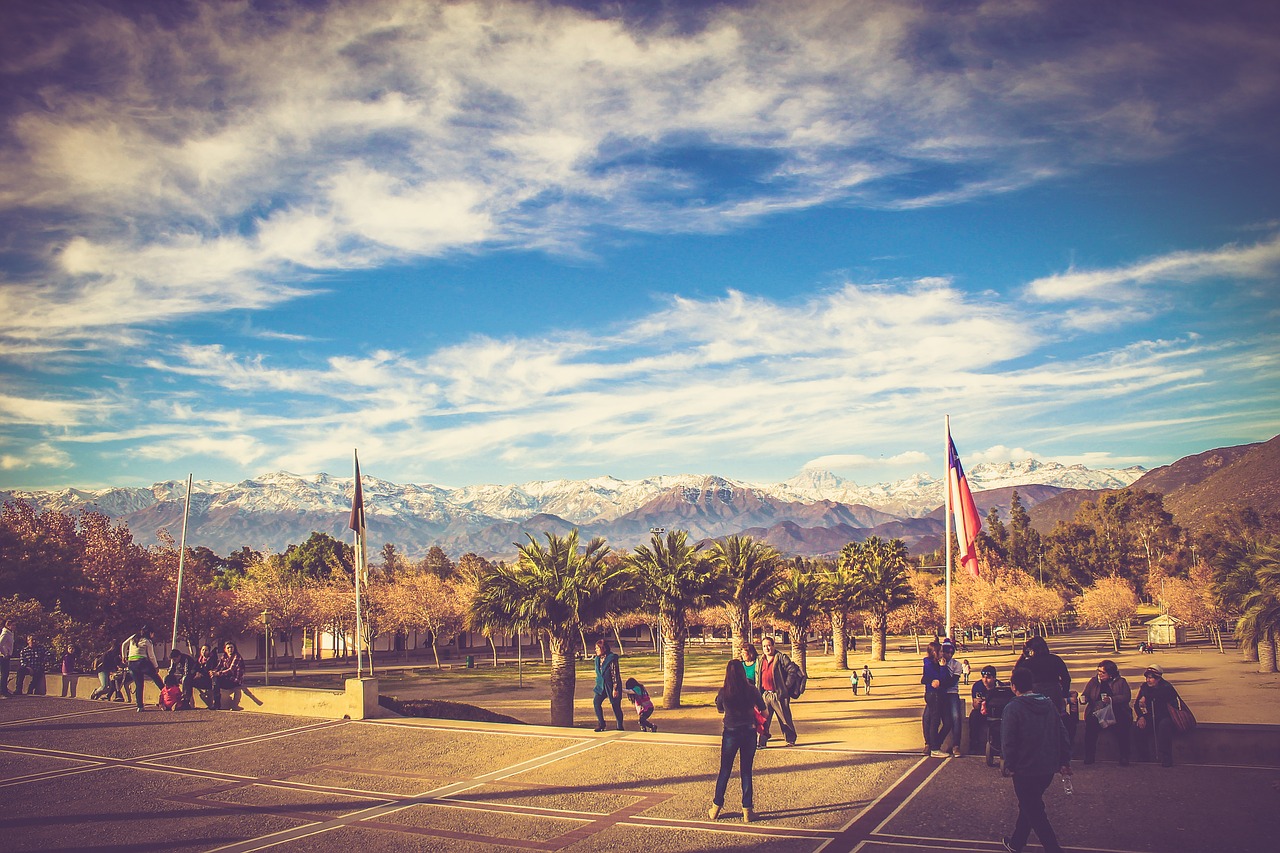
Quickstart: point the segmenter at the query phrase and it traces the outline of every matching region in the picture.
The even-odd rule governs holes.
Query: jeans
[[[742,789],[742,805],[744,809],[753,809],[753,794],[752,771],[754,757],[756,750],[756,735],[753,725],[724,730],[722,734],[720,771],[717,779],[713,803],[723,808],[728,781],[731,774],[735,756],[740,755],[740,773]]]
[[[1020,851],[1027,843],[1031,831],[1034,830],[1043,848],[1049,853],[1057,853],[1061,850],[1055,833],[1048,819],[1043,800],[1043,794],[1053,779],[1053,774],[1014,774],[1013,779],[1014,791],[1019,803],[1019,812],[1013,834],[1010,838],[1011,847]]]
[[[144,707],[144,683],[148,675],[155,684],[158,690],[163,690],[164,686],[149,658],[141,660],[129,660],[128,666],[135,692],[136,707],[140,710]]]
[[[22,695],[24,681],[29,676],[31,680],[27,690],[28,695],[45,695],[45,673],[41,671],[35,671],[28,667],[20,665],[16,672],[16,694]]]
[[[954,749],[959,750],[962,736],[962,722],[964,718],[964,705],[962,697],[957,693],[946,693],[947,712],[950,720],[952,736],[952,742]]]
[[[932,750],[939,750],[953,728],[951,711],[945,694],[931,692],[926,695],[926,705],[922,720],[925,743]]]
[[[623,717],[621,697],[610,694],[593,693],[593,705],[599,729],[605,729],[605,722],[603,712],[603,702],[608,698],[615,716],[617,730],[623,730]]]
[[[111,690],[110,673],[104,671],[96,672],[99,680],[99,688],[94,691],[89,698],[93,699],[106,698],[110,696]]]
[[[241,684],[226,675],[211,678],[212,684],[210,691],[214,710],[221,710],[221,697],[224,689],[231,693],[230,708],[234,710],[238,707],[240,696]]]
[[[797,740],[797,736],[789,706],[789,699],[774,691],[766,691],[762,694],[766,709],[764,731],[759,737],[758,746],[764,746],[771,736],[770,730],[775,714],[787,743],[794,745]]]
[[[0,694],[5,695],[11,695],[8,686],[8,681],[10,673],[10,657],[7,655],[0,655]]]

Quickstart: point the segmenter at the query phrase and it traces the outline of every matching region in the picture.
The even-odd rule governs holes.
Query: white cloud
[[[965,454],[970,464],[989,463],[1004,463],[1025,461],[1031,459],[1044,459],[1043,455],[1021,448],[1011,448],[1001,445],[996,445],[984,450]]]
[[[14,470],[46,467],[44,468],[63,469],[73,467],[74,463],[69,453],[46,442],[36,442],[27,446],[19,453],[8,453],[0,454],[0,470]]]
[[[882,467],[893,467],[928,464],[929,460],[928,454],[918,451],[907,451],[888,457],[870,457],[860,454],[834,454],[821,456],[804,463],[803,468],[819,470],[843,470]]]
[[[1274,235],[1271,239],[1248,246],[1229,245],[1212,251],[1180,251],[1120,267],[1087,271],[1072,270],[1032,281],[1027,287],[1028,294],[1037,299],[1052,302],[1089,298],[1109,302],[1123,302],[1139,298],[1147,287],[1158,284],[1183,284],[1216,278],[1255,280],[1273,278],[1280,270],[1280,235]],[[1085,314],[1076,320],[1076,325],[1088,328],[1092,314]],[[1093,325],[1104,325],[1127,318],[1122,315]]]

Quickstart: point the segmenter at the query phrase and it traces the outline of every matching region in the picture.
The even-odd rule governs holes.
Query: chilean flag
[[[974,576],[978,576],[978,565],[976,549],[976,538],[981,529],[981,521],[953,441],[948,432],[948,487],[949,503],[954,516],[956,534],[960,549],[960,564],[967,566]]]

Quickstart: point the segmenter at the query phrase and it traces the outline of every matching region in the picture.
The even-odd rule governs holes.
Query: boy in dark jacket
[[[1011,685],[1016,697],[1003,711],[1001,732],[1003,765],[1002,774],[1013,777],[1014,790],[1019,804],[1019,813],[1013,835],[1002,839],[1005,850],[1022,851],[1033,828],[1041,844],[1048,853],[1057,853],[1061,848],[1046,813],[1043,798],[1055,772],[1070,776],[1071,743],[1056,704],[1035,690],[1035,675],[1029,668],[1020,666],[1013,670]]]

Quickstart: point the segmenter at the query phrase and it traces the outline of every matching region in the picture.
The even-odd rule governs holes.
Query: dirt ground
[[[798,723],[817,739],[863,748],[914,748],[920,740],[918,715],[922,704],[919,657],[911,640],[891,637],[886,662],[872,660],[865,638],[859,638],[859,650],[849,655],[850,666],[870,665],[874,675],[871,694],[852,695],[847,672],[835,670],[832,656],[814,648],[807,655],[809,686],[804,696],[792,704]],[[1109,642],[1105,631],[1079,631],[1048,637],[1051,650],[1063,657],[1073,674],[1073,688],[1081,691],[1101,659],[1114,659],[1135,691],[1141,683],[1140,670],[1154,662],[1165,668],[1167,680],[1176,687],[1202,722],[1280,724],[1280,674],[1264,675],[1232,649],[1225,654],[1200,646],[1145,655],[1129,650],[1118,653],[1101,651]],[[521,671],[512,661],[493,668],[491,659],[479,658],[474,669],[457,668],[438,671],[430,666],[380,673],[380,692],[400,699],[431,698],[474,704],[532,724],[549,725],[549,675],[545,664],[526,661]],[[692,643],[687,658],[681,709],[671,711],[661,708],[661,661],[648,647],[623,649],[623,678],[634,677],[647,686],[658,708],[653,719],[662,729],[680,733],[716,734],[721,723],[711,703],[722,679],[728,647]],[[1001,649],[970,648],[957,656],[969,660],[975,677],[983,665],[993,664],[1006,682],[1016,659],[1007,640]],[[589,661],[578,664],[576,724],[594,726],[591,696],[594,678]],[[635,712],[624,702],[628,727],[634,727]]]

